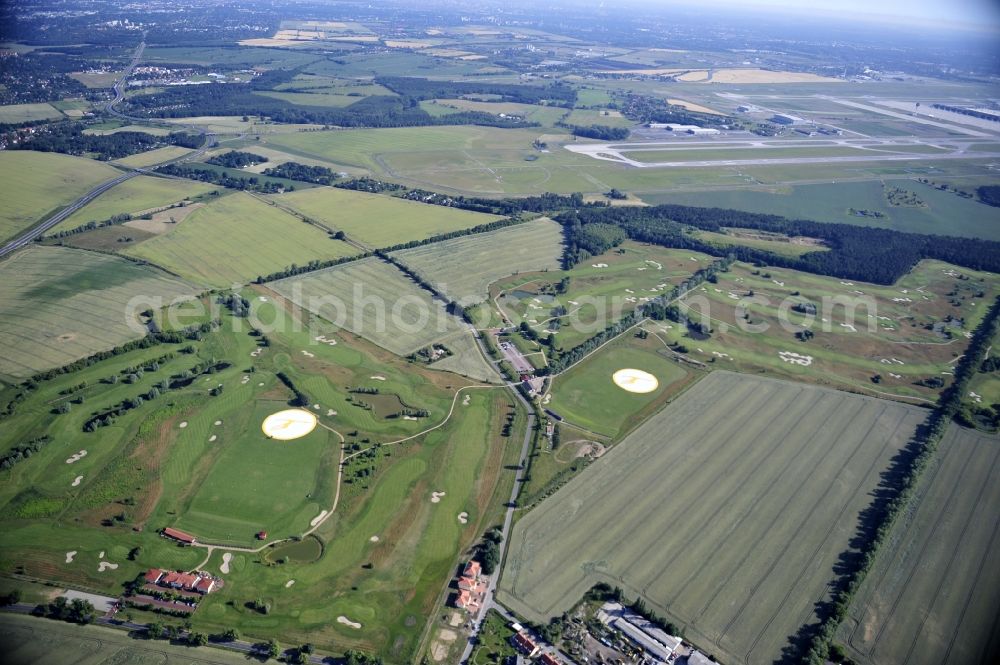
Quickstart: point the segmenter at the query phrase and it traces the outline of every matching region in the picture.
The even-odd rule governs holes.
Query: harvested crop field
[[[50,213],[68,204],[100,183],[120,175],[119,171],[107,165],[84,158],[58,154],[27,151],[0,151],[0,175],[4,183],[4,205],[0,217],[0,239],[5,239],[31,227]]]
[[[66,248],[35,246],[22,251],[0,265],[0,328],[0,376],[25,377],[43,370],[59,366],[101,350],[107,349],[144,335],[141,323],[136,330],[127,324],[132,297],[163,298],[165,305],[174,297],[192,296],[198,292],[194,286],[151,267],[139,265],[117,257]],[[145,300],[129,316],[134,317],[153,303]]]
[[[127,251],[132,255],[151,261],[198,283],[219,287],[250,282],[258,276],[281,270],[294,263],[302,266],[312,260],[333,259],[357,253],[355,249],[343,241],[333,239],[323,230],[245,193],[238,193],[220,198],[197,210],[170,232],[149,240]]]
[[[495,216],[404,200],[387,196],[330,188],[315,188],[285,194],[275,197],[280,203],[345,233],[350,238],[374,247],[387,247],[414,240],[420,240],[441,234],[473,227],[496,220]]]
[[[859,518],[891,457],[907,442],[926,412],[905,405],[813,387],[716,371],[631,434],[515,525],[498,599],[531,620],[544,621],[569,609],[597,581],[621,587],[628,598],[643,597],[650,608],[682,627],[689,639],[728,663],[769,664],[779,657],[788,640],[804,623],[814,621],[814,604],[824,599],[840,553],[847,548]]]
[[[548,219],[540,219],[515,226],[485,233],[470,235],[397,252],[393,256],[433,284],[452,299],[466,305],[484,301],[488,296],[490,284],[504,277],[518,273],[560,269],[561,264],[562,244],[562,230],[558,224]]]
[[[459,329],[458,320],[445,312],[444,307],[394,266],[376,258],[367,258],[300,276],[279,280],[269,285],[273,290],[299,306],[398,355],[407,355]]]
[[[1000,447],[997,438],[953,425],[941,443],[937,461],[929,468],[921,484],[916,509],[897,525],[891,547],[886,550],[864,582],[837,637],[857,662],[884,665],[932,663],[981,664],[997,663],[1000,656],[996,628],[1000,615],[1000,519]]]

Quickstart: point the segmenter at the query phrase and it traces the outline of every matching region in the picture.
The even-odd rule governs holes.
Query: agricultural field
[[[464,305],[482,302],[488,298],[489,285],[501,278],[522,272],[557,270],[561,267],[562,243],[562,230],[560,225],[548,219],[540,219],[489,232],[469,235],[395,252],[391,255],[428,281],[450,298]]]
[[[325,231],[249,194],[240,192],[221,197],[194,212],[170,231],[126,250],[129,255],[155,263],[196,283],[217,287],[226,287],[250,282],[258,276],[281,270],[293,264],[303,265],[312,260],[334,259],[355,254],[357,250],[345,242],[334,239]]]
[[[672,321],[648,322],[646,329],[695,361],[715,367],[776,376],[926,404],[933,404],[940,389],[948,384],[954,365],[993,299],[1000,293],[1000,280],[993,274],[960,269],[937,261],[923,261],[910,273],[891,286],[857,283],[777,268],[758,269],[737,262],[730,271],[718,275],[717,283],[704,283],[678,303],[693,323],[709,327],[710,334]],[[795,306],[816,306],[816,315],[794,311]],[[798,333],[808,327],[812,337],[800,340]]]
[[[341,328],[346,329],[400,356],[408,355],[460,330],[460,321],[445,311],[443,303],[433,300],[431,295],[394,266],[377,258],[371,257],[271,283],[267,287],[296,305]]]
[[[1000,448],[995,437],[952,426],[942,441],[936,458],[920,482],[915,509],[906,512],[894,528],[894,535],[859,589],[837,636],[855,662],[866,664],[899,665],[906,663],[940,663],[985,664],[997,662],[1000,652],[996,631],[997,609],[1000,604],[1000,570],[997,516],[1000,511]]]
[[[0,376],[22,378],[143,336],[145,330],[137,315],[160,299],[166,304],[176,298],[191,297],[199,291],[196,287],[180,279],[148,266],[139,265],[117,257],[58,247],[31,247],[0,263],[0,282],[5,285],[0,297],[0,342],[5,350],[0,365]]]
[[[690,367],[685,368],[676,355],[653,336],[642,339],[636,338],[633,333],[627,333],[560,375],[553,377],[548,396],[541,400],[546,409],[557,414],[570,424],[605,437],[614,438],[637,425],[654,413],[694,379],[701,378]],[[614,373],[623,368],[636,368],[653,375],[658,382],[651,392],[634,393],[616,385],[613,380]]]
[[[671,249],[626,240],[622,245],[600,256],[590,258],[568,271],[522,274],[499,280],[490,286],[490,302],[481,305],[473,311],[473,319],[478,327],[498,327],[525,322],[540,335],[551,329],[556,330],[556,348],[567,350],[583,342],[641,304],[646,303],[689,278],[693,273],[711,264],[716,259],[700,252]],[[565,308],[566,314],[558,315],[557,308]],[[568,280],[560,293],[562,280]],[[559,322],[558,328],[552,327],[555,320]]]
[[[0,106],[0,124],[13,124],[27,122],[62,118],[62,113],[50,104],[44,103],[28,103],[22,104],[4,105]]]
[[[102,182],[121,175],[116,169],[87,159],[52,153],[44,153],[29,151],[0,151],[0,174],[5,184],[4,208],[0,218],[0,238],[8,238],[27,229],[58,209],[68,204]]]
[[[204,183],[153,177],[144,175],[129,179],[104,193],[51,229],[50,234],[74,229],[91,221],[103,222],[113,216],[125,213],[132,214],[167,206],[212,192],[219,188]]]
[[[847,547],[882,470],[909,439],[926,414],[922,409],[820,388],[715,371],[593,463],[515,525],[497,599],[531,620],[543,622],[571,608],[594,583],[602,582],[621,587],[628,598],[642,597],[648,607],[682,627],[688,639],[728,663],[771,664],[802,624],[813,620],[814,604],[826,598],[828,581],[840,553]]]
[[[348,238],[375,248],[379,248],[427,238],[488,223],[500,218],[496,216],[394,198],[387,196],[326,187],[288,193],[271,197],[277,202],[346,234]]]
[[[116,122],[109,122],[102,125],[94,125],[83,130],[83,135],[95,135],[99,136],[110,135],[121,132],[141,132],[157,136],[167,136],[171,131],[164,128],[145,125],[123,124]]]
[[[4,614],[0,619],[0,639],[5,647],[5,662],[11,665],[29,665],[42,662],[57,663],[119,663],[123,665],[141,665],[154,662],[163,665],[187,665],[194,659],[204,665],[245,665],[245,655],[213,648],[173,645],[165,641],[155,642],[134,639],[125,631],[102,627],[90,627],[84,634],[78,626],[45,619]]]
[[[178,146],[166,146],[126,157],[114,161],[115,164],[132,168],[142,168],[154,166],[162,163],[180,158],[192,152],[190,149]]]
[[[754,189],[735,189],[648,195],[642,195],[643,200],[651,204],[670,203],[686,205],[722,207],[794,218],[888,228],[906,232],[981,238],[1000,241],[1000,221],[995,208],[939,190],[914,180],[887,180],[883,182],[875,181],[797,185],[765,191]],[[913,193],[923,204],[918,206],[892,206],[885,195],[888,188],[899,188]],[[883,214],[881,218],[851,214],[850,208]]]

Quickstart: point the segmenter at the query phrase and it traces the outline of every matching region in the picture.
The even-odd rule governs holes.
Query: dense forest
[[[414,77],[379,77],[374,81],[402,96],[420,100],[457,98],[472,95],[487,95],[491,97],[500,97],[499,101],[532,104],[546,103],[550,105],[572,108],[576,101],[576,89],[561,83],[554,83],[544,87],[490,82],[466,82],[438,81]]]
[[[595,124],[587,126],[560,124],[566,128],[575,136],[607,141],[615,141],[627,139],[630,133],[630,129],[619,127],[613,127]]]
[[[22,53],[13,52],[0,60],[0,105],[54,101],[70,97],[92,96],[92,92],[80,82],[70,77],[68,73],[94,67],[94,63],[60,54]]]
[[[587,233],[585,242],[580,242],[586,226],[598,223],[618,226],[632,239],[670,247],[682,248],[718,255],[719,248],[694,236],[689,229],[723,232],[725,226],[822,239],[830,250],[811,252],[798,257],[782,256],[758,249],[739,246],[728,247],[724,250],[747,262],[756,262],[813,273],[890,285],[908,272],[921,259],[936,259],[972,269],[1000,272],[1000,243],[978,239],[923,235],[871,227],[788,219],[783,217],[716,208],[703,208],[675,205],[662,205],[653,207],[612,207],[601,209],[583,209],[564,213],[557,218],[566,228],[568,242],[566,260],[570,266],[602,246],[593,244],[593,234]]]
[[[9,149],[21,149],[77,155],[92,155],[97,159],[106,161],[120,158],[166,145],[181,145],[185,147],[195,147],[203,141],[199,135],[176,132],[164,137],[138,131],[126,131],[103,135],[88,135],[83,133],[85,126],[80,123],[57,123],[37,127],[33,134],[19,133],[20,142],[9,146]]]
[[[215,83],[210,85],[172,87],[160,92],[135,96],[125,101],[122,109],[128,114],[145,117],[179,117],[209,115],[252,115],[268,117],[277,122],[315,124],[344,127],[393,127],[472,124],[505,128],[537,126],[537,124],[477,111],[464,111],[437,117],[432,116],[421,108],[416,98],[383,95],[360,98],[357,102],[342,108],[331,108],[295,105],[287,101],[256,94],[250,84]]]
[[[205,161],[208,163],[230,168],[240,168],[261,163],[265,163],[269,161],[267,157],[248,152],[233,150],[226,153],[220,154]]]
[[[279,165],[265,169],[263,175],[311,183],[319,185],[330,185],[341,176],[327,167],[305,165],[295,162],[286,162]]]

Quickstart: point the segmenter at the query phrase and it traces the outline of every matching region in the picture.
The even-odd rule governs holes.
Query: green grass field
[[[30,151],[1,151],[0,156],[0,176],[5,184],[4,210],[0,215],[0,239],[8,238],[32,226],[46,216],[79,197],[95,186],[120,174],[115,168],[86,159],[53,153],[42,153]]]
[[[124,166],[135,168],[141,168],[153,166],[161,163],[179,158],[192,152],[190,149],[177,146],[166,146],[126,157],[115,161],[114,163]]]
[[[480,381],[493,383],[499,381],[499,376],[483,356],[471,332],[463,331],[442,339],[438,342],[443,344],[454,354],[430,364],[433,368],[452,372]]]
[[[125,213],[137,213],[141,211],[162,207],[216,190],[217,188],[203,183],[146,176],[140,176],[130,179],[109,190],[53,228],[49,234],[74,229],[91,221],[104,221],[115,215]]]
[[[466,305],[484,301],[488,296],[490,284],[503,277],[518,273],[560,269],[561,264],[562,244],[562,228],[556,223],[546,218],[485,233],[470,235],[396,252],[392,256],[432,283],[450,298]]]
[[[55,119],[63,117],[62,113],[51,105],[47,103],[28,103],[22,104],[4,105],[0,106],[0,124],[13,124],[33,121],[37,121]]]
[[[319,228],[245,193],[238,193],[222,197],[197,210],[167,234],[159,236],[127,250],[128,254],[151,261],[200,284],[223,287],[250,282],[258,276],[283,269],[292,264],[304,265],[310,261],[336,258],[350,255],[357,251],[344,241],[335,240]]]
[[[672,203],[686,205],[721,207],[821,221],[890,228],[901,231],[943,235],[977,237],[992,240],[1000,240],[1000,222],[995,208],[942,191],[912,180],[887,180],[886,185],[911,191],[926,203],[926,207],[910,207],[892,206],[887,201],[882,182],[876,181],[800,185],[780,188],[774,191],[743,189],[646,195],[641,198],[650,203]],[[879,219],[853,216],[849,212],[849,208],[882,212],[886,217]]]
[[[955,361],[968,343],[967,335],[979,324],[988,304],[1000,291],[1000,282],[995,275],[966,270],[935,261],[923,261],[910,273],[891,286],[857,283],[782,269],[758,269],[738,263],[728,272],[719,274],[717,282],[703,284],[680,301],[691,320],[711,327],[711,338],[700,339],[679,324],[667,321],[647,323],[646,328],[668,343],[684,345],[690,358],[712,366],[816,383],[871,394],[903,397],[932,404],[939,389],[916,384],[920,380],[939,377],[947,384]],[[810,317],[794,312],[794,305],[808,302],[819,308],[818,316]],[[807,323],[815,337],[801,342],[795,335]],[[941,328],[947,316],[964,319],[963,326]],[[788,353],[798,354],[802,363],[794,362]]]
[[[430,293],[422,289],[395,267],[377,258],[367,258],[358,261],[271,283],[269,287],[294,303],[341,328],[351,331],[398,355],[407,355],[459,330],[458,320],[446,313],[442,304],[432,300]]]
[[[921,481],[915,509],[902,516],[889,542],[863,583],[837,636],[857,663],[887,665],[927,663],[986,664],[996,662],[1000,652],[996,631],[997,609],[1000,604],[1000,571],[997,518],[1000,507],[1000,451],[995,437],[952,426],[942,441],[936,460]]]
[[[679,284],[713,261],[713,257],[698,252],[670,249],[626,240],[621,246],[600,256],[592,257],[569,270],[518,275],[500,280],[491,285],[490,292],[493,302],[485,303],[474,310],[473,318],[477,327],[495,327],[526,322],[540,334],[552,327],[553,313],[557,307],[565,308],[566,314],[558,317],[560,324],[556,332],[557,348],[569,349],[583,342],[641,304],[655,298],[669,288]],[[564,293],[559,293],[559,284],[564,277],[570,279]]]
[[[652,336],[644,340],[636,339],[630,334],[613,342],[566,372],[554,378],[550,388],[551,398],[545,407],[560,415],[570,423],[605,436],[614,437],[651,415],[681,386],[687,383],[689,371],[672,358],[673,354],[663,349],[663,345]],[[658,387],[653,392],[642,394],[628,392],[613,383],[612,373],[624,368],[640,369],[657,377]]]
[[[48,247],[31,247],[0,263],[0,280],[5,286],[0,296],[0,341],[5,350],[0,361],[0,375],[23,378],[39,371],[62,365],[100,350],[108,349],[145,334],[136,316],[162,298],[165,305],[175,298],[195,295],[197,288],[179,279],[147,266],[142,266],[117,257],[66,248]]]
[[[330,188],[316,188],[274,196],[278,202],[345,233],[349,238],[377,248],[426,238],[487,223],[499,218],[495,216],[404,200],[387,196]]]
[[[486,102],[462,99],[438,99],[421,102],[421,107],[433,115],[446,115],[460,111],[477,111],[495,114],[503,114],[521,117],[530,122],[536,122],[545,127],[552,127],[568,113],[565,108],[507,102]]]
[[[823,389],[726,373],[713,373],[640,427],[515,525],[497,598],[530,620],[544,621],[569,609],[597,581],[621,587],[629,599],[640,595],[653,610],[681,626],[689,640],[728,663],[772,663],[802,623],[813,620],[814,603],[825,598],[837,558],[853,536],[859,511],[867,506],[882,470],[926,415],[921,409]]]

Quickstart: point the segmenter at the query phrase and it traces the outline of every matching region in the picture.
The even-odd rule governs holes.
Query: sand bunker
[[[315,356],[314,354],[310,352],[305,350],[301,350],[301,353],[305,356],[309,358],[314,358]]]
[[[67,464],[72,464],[78,461],[87,455],[87,450],[80,450],[79,452],[74,454],[69,458],[66,461]]]
[[[471,398],[471,395],[466,394],[468,395],[465,395],[462,404],[464,406],[469,406]]]
[[[322,510],[321,513],[312,520],[311,521],[309,526],[314,527],[321,523],[328,513],[328,510]]]
[[[355,629],[362,629],[362,624],[352,621],[345,616],[341,615],[337,617],[337,622]]]
[[[212,435],[209,439],[208,441],[211,442],[215,442],[217,439],[217,435]]]
[[[380,538],[378,537],[380,536],[374,535],[369,538],[369,541],[375,543],[379,542]]]
[[[293,578],[292,580],[288,580],[285,585],[285,588],[290,588],[293,584],[294,586],[295,581]]]
[[[650,393],[657,389],[658,385],[658,381],[655,376],[647,372],[641,370],[629,368],[617,370],[613,375],[612,379],[617,386],[629,392],[638,393]]]
[[[280,440],[293,440],[309,434],[315,427],[317,423],[316,415],[301,409],[288,409],[270,415],[262,422],[262,431],[270,438]]]
[[[374,375],[369,378],[373,380],[386,381],[386,377],[379,375]]]
[[[793,352],[783,351],[778,354],[781,359],[786,362],[803,366],[810,366],[813,361],[813,357],[808,355],[803,355]]]
[[[80,475],[75,478],[71,484],[71,486],[76,487],[80,485],[84,476]]]
[[[188,422],[186,421],[184,421],[179,424],[179,428],[182,429],[186,428],[188,426]]]
[[[324,335],[320,335],[315,337],[314,336],[314,340],[321,343],[324,343],[330,346],[333,346],[337,344],[336,340],[328,338]]]
[[[222,558],[222,562],[220,566],[220,571],[224,574],[230,573],[230,563],[233,557],[232,553],[227,552],[223,554]]]
[[[68,563],[72,563],[74,558],[77,553],[77,551],[70,551],[66,553],[65,558],[65,563],[70,564]]]
[[[116,570],[119,566],[118,564],[112,563],[105,561],[101,561],[99,564],[99,572],[104,572],[107,570]]]
[[[216,420],[214,423],[215,426],[220,426],[222,423],[222,421],[220,420]]]
[[[440,492],[434,491],[436,492],[432,492],[431,501],[433,503],[439,503],[442,497],[443,497],[447,494],[444,491]]]
[[[467,524],[468,522],[468,513],[466,512],[460,512],[457,517],[458,521],[462,524]]]

